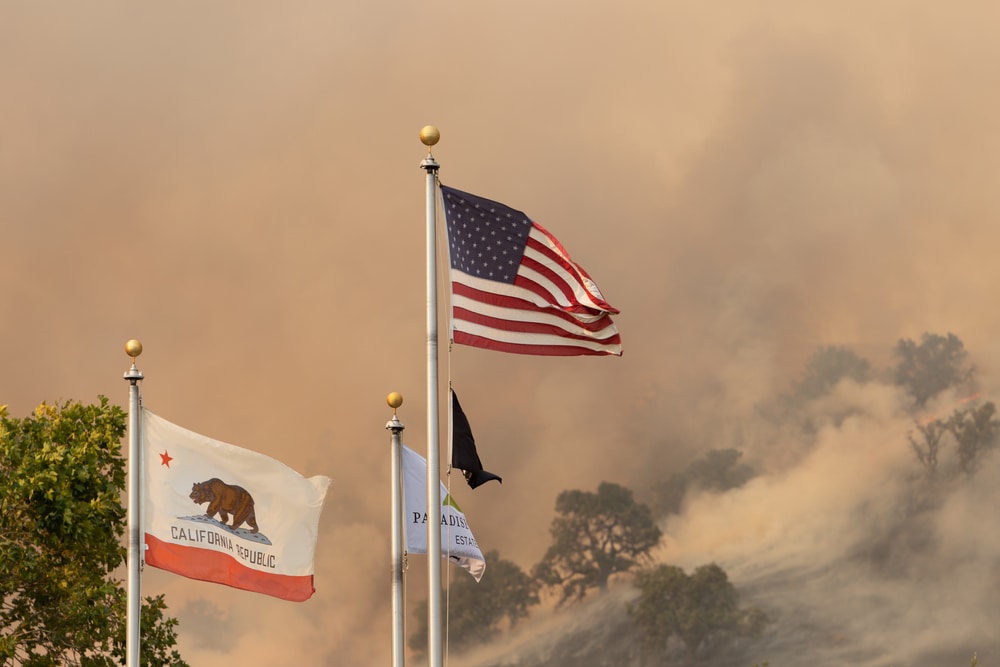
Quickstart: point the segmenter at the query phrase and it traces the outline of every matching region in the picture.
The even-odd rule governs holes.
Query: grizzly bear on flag
[[[227,522],[232,514],[232,523],[230,527],[234,530],[238,528],[245,522],[251,527],[251,533],[257,533],[259,529],[256,521],[253,498],[250,493],[240,486],[228,484],[217,478],[213,478],[206,481],[193,484],[190,498],[197,504],[209,503],[205,515],[211,519],[218,513],[223,524]]]

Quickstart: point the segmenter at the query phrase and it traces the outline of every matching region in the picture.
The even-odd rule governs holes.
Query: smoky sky
[[[755,422],[757,405],[785,390],[818,345],[844,345],[883,365],[898,338],[955,331],[975,359],[986,399],[996,385],[998,199],[1000,70],[995,3],[869,2],[445,2],[120,4],[4,3],[0,15],[0,397],[12,416],[25,416],[41,401],[127,399],[125,340],[142,340],[143,402],[166,419],[208,436],[276,456],[303,474],[333,477],[321,523],[314,598],[296,605],[146,569],[143,591],[163,594],[180,621],[180,650],[190,664],[373,664],[390,659],[388,391],[403,393],[404,442],[422,453],[427,446],[424,184],[418,130],[432,122],[443,136],[434,150],[443,183],[517,207],[554,233],[618,309],[623,358],[548,359],[442,346],[442,376],[459,390],[485,466],[505,480],[470,492],[459,477],[453,487],[481,545],[528,569],[545,551],[555,495],[609,480],[642,491],[710,447],[739,446],[767,473],[737,494],[697,500],[669,526],[660,559],[692,566],[715,558],[732,568],[735,583],[755,581],[751,554],[768,554],[760,568],[812,562],[803,605],[839,589],[821,567],[871,533],[850,520],[869,506],[891,507],[907,453],[898,399],[887,386],[841,387],[838,401],[863,403],[869,417],[829,430],[812,450]],[[947,562],[978,563],[996,552],[992,536],[963,557],[962,528],[979,520],[971,496],[956,496],[940,518]],[[918,590],[904,582],[880,587],[882,597],[909,609]],[[421,599],[425,560],[413,556],[408,600]],[[847,598],[833,600],[833,618],[851,617]],[[893,627],[900,637],[920,619],[902,618]],[[955,608],[946,590],[932,590],[943,609]],[[864,618],[850,628],[866,646]]]

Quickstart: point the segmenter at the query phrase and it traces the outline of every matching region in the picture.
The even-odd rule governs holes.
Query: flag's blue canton
[[[443,197],[450,249],[450,262],[452,268],[480,278],[513,284],[515,280],[533,224],[523,213],[493,201],[441,186]]]

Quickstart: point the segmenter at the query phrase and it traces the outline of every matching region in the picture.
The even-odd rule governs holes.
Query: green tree
[[[448,638],[450,646],[459,650],[491,640],[498,635],[505,619],[511,628],[520,620],[527,617],[529,608],[539,603],[538,584],[513,562],[501,558],[498,550],[491,550],[484,556],[488,566],[479,583],[464,575],[450,585],[448,593]],[[410,648],[416,651],[425,651],[427,646],[428,624],[427,601],[423,600],[417,610],[415,628],[408,641]]]
[[[904,388],[913,399],[915,408],[923,408],[929,400],[945,389],[952,387],[959,387],[972,381],[974,370],[967,362],[968,354],[961,340],[951,332],[946,336],[924,333],[919,344],[910,339],[900,339],[894,350],[894,355],[897,359],[897,364],[893,372],[893,378],[896,384]]]
[[[868,361],[845,346],[821,346],[814,351],[797,380],[793,382],[788,392],[757,405],[758,412],[766,419],[776,424],[795,425],[805,434],[815,434],[827,420],[837,425],[860,411],[860,407],[847,405],[825,410],[822,416],[806,406],[829,395],[838,384],[845,380],[851,380],[861,385],[873,379],[876,374]]]
[[[112,575],[125,562],[126,550],[122,543],[126,516],[120,497],[125,485],[125,463],[119,451],[125,430],[125,414],[101,396],[99,406],[68,402],[60,406],[40,405],[31,416],[21,419],[9,418],[5,406],[0,406],[0,666],[47,667],[63,666],[100,667],[124,664],[126,645],[126,592],[122,581]],[[146,598],[140,615],[143,626],[142,664],[146,666],[186,666],[174,648],[177,621],[164,615],[166,607],[162,596]]]
[[[647,649],[663,652],[672,637],[678,637],[687,651],[689,660],[693,661],[702,649],[714,642],[737,637],[759,637],[767,623],[767,618],[763,611],[755,607],[739,609],[739,594],[722,568],[714,563],[698,567],[691,576],[678,567],[666,564],[638,572],[635,581],[640,593],[636,601],[628,606],[628,615],[642,630]]]
[[[533,576],[542,584],[562,588],[561,603],[572,597],[582,598],[591,587],[604,591],[612,574],[629,570],[648,557],[648,553],[660,540],[662,533],[653,520],[650,508],[634,500],[632,491],[615,483],[601,482],[596,493],[574,490],[563,491],[557,498],[555,508],[558,515],[549,526],[553,541],[541,560],[533,569]]]
[[[924,466],[929,480],[933,481],[939,467],[943,446],[947,442],[954,441],[957,464],[947,470],[950,477],[956,472],[968,474],[974,473],[982,456],[986,453],[995,449],[1000,438],[1000,420],[996,415],[996,406],[992,401],[974,408],[956,409],[948,419],[936,419],[916,426],[919,437],[914,436],[912,432],[907,436],[919,463]]]
[[[680,512],[685,495],[692,489],[719,492],[741,487],[757,474],[752,467],[739,461],[743,455],[740,450],[731,449],[710,450],[701,458],[690,464],[684,472],[673,475],[653,488],[653,502],[655,510],[660,516]]]
[[[915,436],[912,432],[908,433],[907,437],[920,464],[924,466],[928,481],[934,481],[937,472],[941,450],[942,438],[949,431],[946,424],[943,420],[938,419],[923,423],[917,423],[916,427],[919,437]]]
[[[802,377],[794,386],[794,394],[803,399],[816,399],[828,394],[841,380],[850,379],[860,384],[869,381],[873,375],[869,362],[846,347],[838,346],[824,346],[815,351],[807,364]]]
[[[956,410],[945,424],[956,440],[960,471],[969,474],[974,472],[983,453],[995,448],[1000,434],[1000,421],[996,417],[996,408],[994,402],[988,402],[978,407],[962,410]]]

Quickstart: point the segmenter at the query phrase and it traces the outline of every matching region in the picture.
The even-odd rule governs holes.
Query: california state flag
[[[145,563],[194,579],[215,582],[292,601],[304,601],[313,595],[314,556],[320,515],[330,479],[322,475],[306,478],[274,458],[190,432],[143,408],[141,429],[144,457],[144,499]]]

